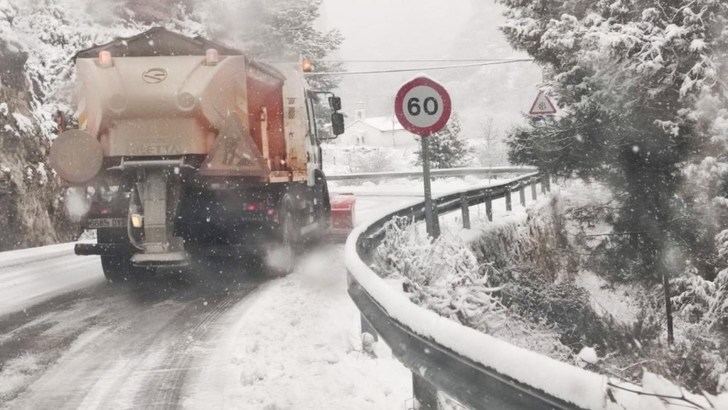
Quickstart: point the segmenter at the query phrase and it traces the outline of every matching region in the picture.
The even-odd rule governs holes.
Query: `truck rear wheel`
[[[295,249],[298,239],[297,224],[290,207],[286,207],[281,215],[282,219],[280,227],[279,240],[273,243],[268,245],[264,252],[263,259],[261,267],[267,276],[275,277],[284,276],[292,272],[295,264]]]
[[[143,269],[133,266],[128,256],[101,256],[102,269],[107,280],[112,283],[116,284],[125,283],[132,283],[136,282],[141,278]]]
[[[330,227],[331,215],[331,211],[330,196],[328,191],[328,187],[326,179],[323,172],[318,171],[316,177],[316,182],[314,188],[314,194],[319,203],[315,211],[316,213],[317,221],[319,224],[319,234],[323,237]]]

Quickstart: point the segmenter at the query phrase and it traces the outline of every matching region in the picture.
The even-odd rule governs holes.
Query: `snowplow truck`
[[[138,35],[80,51],[75,57],[78,87],[78,129],[64,131],[53,141],[49,161],[61,178],[82,193],[87,204],[81,227],[97,230],[97,243],[77,243],[75,253],[81,255],[100,255],[105,276],[112,281],[130,280],[151,268],[187,266],[196,254],[216,256],[249,255],[261,258],[263,268],[283,274],[291,269],[294,248],[311,235],[324,234],[330,224],[331,204],[321,162],[321,149],[314,116],[314,99],[320,94],[307,89],[300,61],[273,66],[252,60],[239,51],[199,37],[191,38],[157,27]],[[344,131],[340,99],[330,96],[332,131],[336,136]]]

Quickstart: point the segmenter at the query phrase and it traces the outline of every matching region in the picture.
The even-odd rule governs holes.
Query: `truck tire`
[[[295,264],[295,252],[298,241],[298,237],[296,221],[291,206],[284,206],[284,210],[281,214],[282,220],[278,237],[274,243],[268,245],[264,252],[262,264],[261,268],[264,272],[265,276],[274,277],[284,276],[292,272]]]
[[[329,195],[327,182],[323,173],[322,173],[317,176],[315,193],[319,202],[318,208],[316,211],[317,218],[320,226],[320,235],[323,236],[328,230],[330,226],[331,214],[330,196]]]
[[[136,283],[142,276],[142,271],[143,269],[133,266],[128,256],[101,256],[102,268],[107,281],[114,284],[129,283]]]

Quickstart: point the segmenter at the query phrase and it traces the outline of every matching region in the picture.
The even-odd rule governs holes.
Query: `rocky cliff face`
[[[153,24],[169,24],[180,31],[193,24],[184,19],[189,5],[187,0],[164,0],[157,2],[134,0],[115,1],[107,0],[39,0],[32,2],[20,0],[0,0],[0,230],[0,251],[41,245],[74,239],[79,227],[69,221],[65,214],[62,183],[47,164],[47,157],[55,127],[53,113],[60,109],[71,122],[74,109],[72,99],[74,78],[71,58],[77,51],[92,45],[106,42],[117,36],[128,36],[143,31]]]
[[[66,219],[63,209],[60,183],[46,163],[46,158],[50,143],[31,118],[31,93],[24,72],[24,66],[28,56],[13,45],[0,39],[0,228],[0,250],[4,250],[42,245],[72,239],[79,229]]]

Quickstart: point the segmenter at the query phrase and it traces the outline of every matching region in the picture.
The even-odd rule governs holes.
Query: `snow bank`
[[[73,255],[74,243],[63,243],[59,244],[4,252],[0,252],[0,269],[5,270],[11,267],[22,265],[32,262],[36,262],[66,256]]]
[[[73,243],[63,243],[55,245],[4,252],[0,253],[0,316],[9,313],[16,312],[56,296],[96,284],[104,283],[104,278],[98,257],[86,257],[76,256],[73,251]]]

